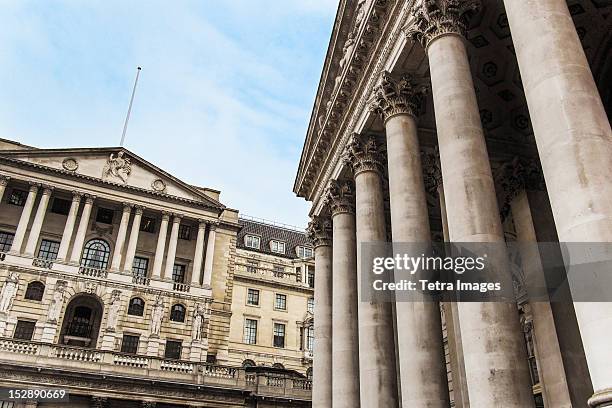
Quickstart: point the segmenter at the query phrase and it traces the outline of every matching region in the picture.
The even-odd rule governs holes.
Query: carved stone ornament
[[[159,337],[162,322],[164,313],[164,301],[162,295],[158,295],[155,302],[153,306],[151,317],[151,337]]]
[[[325,202],[330,208],[333,216],[334,215],[345,213],[355,214],[354,191],[354,184],[350,181],[340,181],[332,180],[327,190]]]
[[[543,175],[539,163],[533,160],[529,161],[522,158],[516,157],[512,161],[507,163],[500,167],[496,174],[495,179],[496,183],[500,188],[497,189],[498,193],[498,203],[502,220],[506,219],[510,212],[510,205],[513,199],[523,190],[541,191],[545,190],[545,184]]]
[[[348,142],[343,160],[352,168],[355,176],[365,171],[374,171],[383,174],[385,156],[384,155],[382,145],[378,142],[376,138],[372,136],[364,137],[354,134]]]
[[[161,179],[157,179],[152,182],[151,186],[154,191],[161,192],[165,192],[165,191],[167,187],[166,183]]]
[[[17,293],[19,282],[19,275],[17,272],[11,271],[5,281],[1,291],[0,292],[0,313],[8,313],[12,307],[13,301]]]
[[[125,156],[123,151],[119,151],[117,154],[111,153],[103,170],[102,177],[103,180],[108,180],[113,178],[118,179],[123,183],[126,184],[128,178],[132,171],[131,163],[130,159]]]
[[[48,321],[52,323],[56,323],[60,316],[63,306],[64,300],[64,296],[67,285],[67,281],[60,280],[56,282],[56,284],[51,303],[48,309]]]
[[[427,192],[431,194],[437,194],[437,189],[443,184],[442,178],[441,167],[439,159],[439,155],[436,148],[436,151],[432,150],[425,150],[421,151],[421,157],[424,180],[424,185]]]
[[[421,43],[426,50],[432,41],[441,36],[451,34],[465,36],[467,25],[470,17],[480,9],[481,4],[481,0],[417,0],[417,3],[413,6],[412,13],[414,20],[413,25],[406,29],[406,35],[413,40]]]
[[[204,334],[206,310],[205,306],[200,303],[196,303],[192,327],[192,338],[194,341],[198,341],[202,340],[205,336]]]
[[[390,118],[399,114],[407,114],[416,118],[420,113],[420,109],[428,89],[425,85],[417,85],[411,75],[404,75],[397,79],[393,78],[389,72],[383,70],[379,84],[373,89],[373,97],[370,103],[370,110],[380,115],[385,122]]]
[[[307,229],[307,235],[309,239],[313,244],[315,248],[321,246],[332,246],[332,222],[330,218],[325,216],[314,216],[310,222]]]
[[[111,294],[111,298],[108,307],[108,314],[106,327],[108,331],[113,332],[116,328],[119,315],[119,311],[121,304],[121,291],[117,290],[113,290]]]
[[[63,160],[62,165],[63,168],[68,171],[75,172],[78,168],[79,167],[78,162],[75,158],[67,158]]]

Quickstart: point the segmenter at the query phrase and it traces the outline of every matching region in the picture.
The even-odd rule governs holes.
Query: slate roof
[[[312,247],[311,243],[304,232],[270,224],[263,222],[240,218],[239,220],[240,230],[237,237],[237,247],[242,249],[292,259],[297,259],[296,246]],[[261,237],[260,250],[245,246],[245,241],[244,237],[248,234],[252,234]],[[285,255],[270,251],[270,240],[275,240],[285,242],[286,246]]]

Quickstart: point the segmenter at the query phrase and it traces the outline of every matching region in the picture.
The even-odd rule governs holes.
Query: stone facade
[[[612,402],[612,354],[603,334],[612,329],[612,309],[609,303],[569,302],[536,302],[526,297],[518,283],[518,303],[398,302],[384,306],[357,300],[362,281],[362,242],[403,242],[427,244],[432,241],[463,242],[612,242],[611,170],[612,134],[609,121],[611,72],[610,2],[583,0],[408,0],[340,1],[293,191],[312,203],[312,231],[317,238],[317,282],[332,282],[315,295],[318,313],[317,324],[330,330],[330,339],[315,337],[316,350],[313,407],[546,407],[609,406]],[[543,271],[539,254],[528,251],[519,253],[521,273]],[[326,239],[321,238],[322,225],[329,225]]]
[[[287,343],[285,348],[269,347],[263,340],[269,327],[261,327],[263,350],[241,348],[243,324],[244,281],[238,279],[244,259],[252,255],[237,247],[238,234],[244,227],[237,211],[220,204],[218,191],[186,184],[124,148],[98,149],[36,149],[2,139],[0,149],[0,389],[29,386],[65,388],[70,394],[70,402],[42,403],[38,406],[161,407],[197,406],[201,407],[310,406],[310,381],[305,374],[313,357],[300,350],[296,342],[297,321],[307,322],[307,298],[313,294],[309,286],[294,281],[284,287],[281,279],[271,277],[287,295]],[[313,264],[293,257],[278,259],[268,256],[269,262],[283,265],[292,276],[299,265]],[[246,355],[256,361],[259,367],[242,367]],[[262,322],[275,313],[262,305]],[[255,280],[263,292],[265,278]],[[272,368],[273,363],[282,364],[284,368]],[[34,407],[32,400],[25,406]]]

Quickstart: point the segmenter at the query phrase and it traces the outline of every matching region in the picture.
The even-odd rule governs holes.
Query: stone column
[[[504,239],[490,166],[466,49],[463,36],[469,15],[480,5],[478,0],[443,1],[420,3],[414,8],[414,23],[406,34],[422,43],[428,55],[445,196],[447,207],[449,236],[451,242],[469,242],[504,243]],[[534,407],[524,346],[515,303],[487,302],[457,303],[463,345],[463,353],[470,406],[478,407],[501,406],[509,408]],[[495,272],[507,278],[506,259],[501,253],[489,258],[488,263]]]
[[[391,223],[393,240],[397,243],[429,244],[431,236],[416,119],[424,96],[425,88],[416,84],[411,76],[405,75],[398,79],[393,78],[388,72],[383,72],[380,83],[375,90],[375,99],[371,109],[381,115],[385,125],[387,145]],[[448,385],[442,340],[441,320],[438,302],[425,299],[423,302],[409,301],[396,301],[399,362],[401,379],[402,407],[448,407],[449,403]],[[427,372],[427,377],[421,374]]]
[[[209,223],[209,231],[207,243],[205,260],[203,286],[210,286],[212,277],[215,246],[216,235],[216,231],[217,223]]]
[[[128,225],[131,212],[133,205],[128,203],[123,203],[123,210],[118,233],[111,264],[111,270],[118,271],[121,266],[122,255],[125,242],[127,234]]]
[[[69,247],[71,242],[77,215],[82,195],[82,194],[73,190],[73,197],[71,205],[64,229],[61,242],[58,251],[58,255],[57,259],[60,261],[65,261],[67,258]]]
[[[2,175],[0,175],[0,202],[2,201],[6,186],[7,186],[10,179],[10,177]]]
[[[368,351],[359,353],[360,386],[361,404],[364,407],[398,407],[398,397],[392,303],[388,302],[365,301],[361,299],[358,304],[359,322],[359,349]],[[387,240],[382,182],[383,159],[378,142],[372,137],[364,138],[355,134],[347,146],[347,158],[353,170],[355,179],[356,203],[357,268],[358,290],[367,287],[371,288],[374,276],[366,265],[361,265],[361,246],[365,243],[383,243]],[[377,384],[376,388],[370,385]]]
[[[182,216],[174,213],[173,221],[170,238],[169,242],[165,268],[163,278],[166,279],[172,279],[173,269],[178,241],[178,236],[180,223]]]
[[[191,286],[199,285],[202,268],[203,253],[206,227],[207,223],[203,220],[199,220],[198,231],[195,250],[192,273]]]
[[[91,213],[92,208],[95,197],[86,194],[85,197],[85,204],[84,204],[79,224],[74,242],[70,260],[73,263],[79,263],[83,249],[83,247]]]
[[[37,210],[30,230],[24,253],[27,256],[34,256],[38,242],[38,241],[46,213],[53,187],[44,186]]]
[[[332,407],[337,408],[360,408],[359,361],[359,343],[358,316],[357,312],[358,302],[356,237],[354,197],[354,186],[349,182],[331,182],[328,199],[332,214],[333,234],[332,267],[333,274],[332,327],[332,367],[334,371],[332,378]]]
[[[519,2],[504,0],[534,131],[560,242],[612,242],[612,181],[609,176],[612,172],[612,131],[582,46],[565,0],[525,0]],[[612,332],[612,303],[576,302],[575,308],[595,393],[590,405],[603,406],[612,403],[612,355],[605,334]]]
[[[30,219],[36,197],[38,190],[38,184],[31,184],[30,187],[26,202],[23,208],[19,222],[16,230],[10,252],[17,254],[20,254],[23,243]]]
[[[313,408],[332,408],[332,379],[334,375],[332,357],[332,264],[332,223],[330,217],[314,216],[308,228],[308,235],[315,248],[315,269],[316,273],[314,297],[315,301],[316,317],[314,321],[314,350],[312,403]]]
[[[135,212],[132,224],[124,265],[124,270],[130,272],[132,271],[133,263],[137,247],[141,223],[142,216],[144,208],[143,206],[135,205]]]
[[[162,214],[162,219],[160,225],[155,255],[153,268],[152,273],[152,278],[160,279],[161,272],[164,256],[166,241],[169,219],[169,213],[164,211]]]

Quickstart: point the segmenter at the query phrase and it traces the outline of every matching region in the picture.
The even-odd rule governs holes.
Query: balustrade
[[[63,347],[53,346],[55,357],[63,359],[78,361],[91,362],[99,362],[101,359],[101,353],[96,350],[87,349],[81,348]]]
[[[101,269],[90,267],[83,266],[79,267],[79,274],[99,278],[107,278],[108,276],[108,271],[105,269]]]
[[[147,368],[149,365],[149,358],[132,355],[120,354],[115,354],[113,357],[113,364],[121,366],[124,366],[140,368]]]
[[[32,266],[47,269],[52,269],[52,268],[54,264],[53,260],[46,259],[40,258],[34,258],[32,262]]]
[[[183,292],[189,292],[190,288],[190,285],[188,284],[178,282],[174,282],[173,286],[173,290]]]

